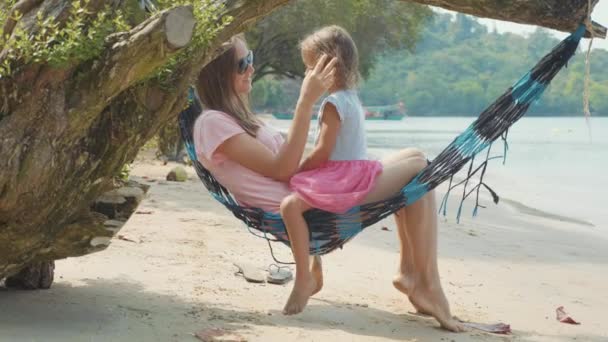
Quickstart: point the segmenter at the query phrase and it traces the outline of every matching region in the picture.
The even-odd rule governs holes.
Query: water
[[[484,179],[501,197],[513,200],[537,209],[590,222],[600,228],[608,230],[608,216],[604,207],[608,204],[608,133],[608,118],[591,118],[591,140],[585,119],[581,116],[564,118],[548,117],[523,118],[514,125],[509,132],[509,148],[505,166],[500,159],[492,161]],[[426,152],[431,159],[450,143],[456,135],[466,129],[475,118],[471,117],[409,117],[401,121],[366,121],[369,153],[380,158],[396,150],[408,147],[417,147]],[[283,130],[288,128],[290,121],[273,120],[272,124]],[[495,143],[493,155],[501,155],[503,151],[503,143]]]

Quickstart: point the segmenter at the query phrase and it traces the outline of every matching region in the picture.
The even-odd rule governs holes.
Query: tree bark
[[[108,215],[93,210],[99,196],[113,188],[113,177],[118,174],[124,164],[133,160],[141,147],[165,124],[185,107],[187,89],[198,71],[215,56],[221,43],[284,4],[289,0],[228,0],[223,14],[235,18],[215,38],[176,68],[170,80],[160,81],[148,78],[155,70],[188,44],[193,33],[192,8],[178,7],[155,15],[128,32],[107,37],[105,50],[99,58],[59,69],[43,64],[25,65],[9,78],[0,78],[0,279],[35,265],[66,257],[83,255],[104,249],[121,226],[110,222]],[[504,1],[421,0],[416,1],[476,15],[550,27],[570,31],[580,20],[587,0],[569,1],[513,1],[507,6]],[[29,30],[36,29],[31,23],[38,10],[57,17],[65,16],[70,0],[21,0],[21,9],[26,9],[20,23],[10,23],[10,31],[18,24]],[[124,0],[90,0],[91,12],[102,8],[104,4],[119,6]]]
[[[129,111],[123,102],[126,94],[136,94],[137,84],[187,44],[191,38],[195,22],[190,7],[177,7],[154,16],[129,32],[109,37],[107,49],[98,60],[56,70],[46,65],[26,65],[11,78],[0,79],[0,212],[0,278],[18,271],[24,266],[39,262],[86,254],[103,249],[108,245],[99,242],[117,233],[103,225],[107,217],[90,209],[96,198],[113,187],[113,179],[125,163],[133,159],[138,148],[152,136],[155,125],[149,123],[139,110]],[[39,10],[35,5],[30,11]],[[24,13],[23,19],[32,14]]]
[[[40,263],[67,257],[82,255],[105,249],[120,227],[108,227],[109,217],[93,210],[98,197],[113,188],[113,180],[124,164],[133,160],[141,147],[168,121],[184,108],[187,89],[196,72],[212,57],[221,43],[231,36],[244,30],[256,20],[288,1],[228,1],[224,14],[235,18],[209,45],[197,51],[192,58],[179,65],[169,83],[152,80],[142,81],[189,43],[194,25],[191,7],[178,7],[155,15],[128,32],[113,35],[107,38],[106,50],[98,59],[56,70],[47,65],[26,65],[10,78],[0,78],[0,279]],[[39,9],[67,8],[71,0],[28,1],[29,12],[24,12],[22,19],[27,22]],[[100,9],[104,1],[91,0],[91,8]],[[111,5],[120,5],[118,0]]]
[[[511,0],[507,1],[497,0],[400,0],[414,2],[439,7],[450,10],[485,18],[489,18],[518,23],[540,26],[565,32],[573,32],[587,16],[587,8],[588,0],[573,0],[569,1],[553,0]],[[606,28],[596,23],[594,26],[596,33],[595,37],[606,38]],[[591,0],[592,8],[596,5],[599,0]],[[586,36],[591,37],[588,31]]]
[[[46,289],[50,288],[54,279],[54,270],[55,266],[54,261],[43,261],[45,262],[40,262],[29,265],[22,269],[16,274],[6,279],[4,284],[8,287],[30,290],[41,289]]]

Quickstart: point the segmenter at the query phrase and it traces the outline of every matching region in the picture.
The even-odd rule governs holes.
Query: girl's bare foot
[[[300,313],[306,305],[309,298],[317,288],[316,280],[310,275],[306,278],[300,279],[296,278],[292,291],[283,310],[283,314],[288,315],[292,315]]]
[[[317,293],[322,289],[323,285],[323,274],[321,257],[319,256],[313,256],[313,259],[311,265],[311,272],[312,276],[316,283],[316,287],[312,293],[311,296],[316,294]]]

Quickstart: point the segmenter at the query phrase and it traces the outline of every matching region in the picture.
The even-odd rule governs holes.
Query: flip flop
[[[245,262],[233,263],[239,269],[234,275],[242,275],[248,282],[257,283],[265,283],[265,278],[263,272],[252,264],[244,263]]]
[[[271,264],[268,268],[268,274],[265,280],[269,283],[281,285],[287,283],[293,279],[293,275],[289,267],[285,266],[282,267],[275,264]]]

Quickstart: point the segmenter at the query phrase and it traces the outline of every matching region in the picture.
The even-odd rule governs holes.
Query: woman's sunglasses
[[[244,58],[239,59],[237,66],[238,67],[237,72],[240,74],[244,74],[247,70],[249,66],[253,64],[253,53],[250,49],[248,53]]]

